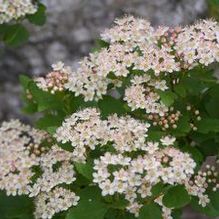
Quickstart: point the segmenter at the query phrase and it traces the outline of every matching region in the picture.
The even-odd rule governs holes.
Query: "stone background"
[[[163,24],[172,26],[180,24],[188,24],[200,18],[205,18],[207,15],[208,7],[205,0],[61,0],[46,0],[42,1],[47,5],[48,21],[43,27],[37,27],[27,24],[31,37],[28,43],[20,48],[16,49],[9,49],[0,44],[0,121],[18,117],[24,120],[28,120],[28,117],[22,115],[20,111],[21,106],[21,102],[19,98],[20,94],[20,87],[18,84],[18,78],[19,74],[24,73],[36,76],[43,75],[50,69],[50,65],[55,62],[61,60],[75,68],[77,65],[77,61],[83,56],[88,54],[100,32],[111,25],[115,17],[123,16],[125,14],[130,14],[146,18],[155,26]],[[184,219],[202,219],[206,218],[192,212],[190,209],[184,212]]]

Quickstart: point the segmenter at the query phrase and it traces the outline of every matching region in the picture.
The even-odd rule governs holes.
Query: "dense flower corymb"
[[[48,193],[42,193],[37,197],[35,201],[36,207],[35,213],[34,214],[36,219],[40,218],[43,219],[50,219],[54,216],[53,215],[62,211],[66,210],[72,206],[76,206],[78,204],[79,198],[79,197],[75,195],[75,193],[70,191],[70,190],[59,187],[58,187]]]
[[[17,120],[13,120],[10,122],[4,122],[0,130],[0,189],[5,190],[8,195],[27,194],[29,193],[28,186],[31,182],[31,178],[34,174],[31,167],[38,165],[40,161],[40,155],[45,152],[45,148],[41,146],[41,142],[46,136],[45,132],[42,132],[32,128],[28,125],[24,125]]]
[[[44,146],[45,142],[48,137],[47,132],[40,131],[23,124],[17,120],[12,120],[9,122],[4,122],[0,128],[0,189],[6,191],[7,195],[22,195],[24,194],[34,198],[36,206],[35,214],[36,218],[51,218],[55,213],[66,210],[70,207],[77,204],[79,197],[75,195],[75,193],[67,189],[62,188],[63,185],[68,185],[76,180],[74,168],[72,161],[72,154],[69,152],[62,149],[56,145],[49,147]],[[49,204],[48,200],[52,201]],[[54,168],[57,164],[58,166]]]
[[[173,29],[168,27],[160,27],[156,29],[150,26],[148,22],[142,19],[138,19],[131,17],[116,20],[116,25],[112,28],[105,31],[102,35],[102,39],[109,42],[108,48],[104,48],[97,53],[92,54],[81,61],[80,66],[76,73],[72,74],[66,84],[66,88],[78,95],[83,95],[86,101],[102,99],[102,95],[106,94],[108,85],[121,86],[121,79],[130,75],[130,70],[134,70],[147,72],[152,70],[155,76],[164,75],[168,73],[173,74],[176,72],[192,69],[199,64],[206,66],[214,62],[218,61],[219,54],[218,29],[217,22],[209,20],[200,22],[194,25],[188,26],[184,28],[178,28]],[[145,83],[145,76],[138,80],[138,86],[132,92],[129,87],[127,93],[130,95],[139,95],[140,101],[144,100],[142,94],[146,92],[150,93],[148,89],[139,85]],[[154,85],[152,84],[156,81],[156,77],[151,84],[148,78],[148,84],[162,90],[166,90],[165,81],[159,81]],[[127,100],[132,108],[144,107],[142,103],[132,103]],[[150,97],[154,102],[159,99],[159,94]],[[118,78],[114,79],[108,76],[113,73]]]

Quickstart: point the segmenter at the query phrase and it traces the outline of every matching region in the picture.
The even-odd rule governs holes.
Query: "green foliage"
[[[174,219],[181,219],[182,211],[183,210],[178,209],[177,210],[173,210],[171,215],[173,218]]]
[[[112,209],[109,209],[105,215],[104,219],[134,219],[137,218],[133,215],[124,211]]]
[[[122,115],[127,113],[125,102],[121,101],[123,100],[112,98],[114,97],[108,96],[104,96],[102,100],[99,101],[98,106],[101,111],[101,114],[103,118],[105,118],[109,115],[115,113],[117,113],[117,115]]]
[[[158,204],[153,203],[145,205],[141,208],[140,213],[138,218],[141,219],[162,219],[162,213],[160,208]]]
[[[204,105],[207,112],[210,117],[214,118],[219,119],[219,100],[218,102],[219,98],[219,85],[216,85],[214,86],[206,92],[204,99]]]
[[[40,3],[38,5],[38,10],[35,14],[29,15],[27,17],[28,20],[32,23],[36,25],[39,25],[40,26],[45,24],[46,20],[46,16],[45,11],[46,13],[46,9],[45,5],[44,5]]]
[[[120,198],[116,197],[115,201],[114,199],[113,202],[108,203],[108,207],[113,208],[111,209],[116,209],[123,210],[123,212],[128,204],[128,201],[123,199],[123,197],[118,197]]]
[[[33,97],[33,102],[34,100],[37,104],[37,108],[38,112],[41,112],[50,109],[62,109],[62,107],[61,94],[60,96],[56,95],[52,95],[51,93],[43,91],[37,87],[35,83],[30,83],[29,88],[29,90]]]
[[[108,48],[109,47],[109,43],[105,41],[104,41],[101,39],[97,39],[95,43],[95,46],[92,50],[92,52],[97,52],[101,50],[103,48]]]
[[[184,114],[185,115],[182,115],[177,123],[177,128],[171,132],[176,136],[185,136],[191,131],[190,122],[190,117],[188,115]]]
[[[89,180],[92,181],[93,166],[93,162],[89,160],[89,162],[88,160],[85,164],[83,163],[75,163],[75,167],[78,172],[79,173]]]
[[[87,187],[89,188],[83,190],[79,193],[80,199],[79,204],[71,209],[69,211],[66,217],[66,219],[88,219],[86,218],[95,219],[104,219],[104,215],[105,215],[108,209],[107,205],[101,201],[101,197],[102,198],[99,190],[95,187]]]
[[[98,201],[94,200],[90,199],[92,200],[81,200],[78,205],[74,208],[70,209],[66,219],[85,219],[89,218],[96,219],[103,219],[105,214],[107,211],[106,205]]]
[[[158,195],[162,194],[165,188],[165,185],[163,183],[159,183],[155,185],[154,185],[151,190],[153,197],[160,196]]]
[[[0,209],[1,219],[33,219],[33,213],[34,207],[31,199],[27,198],[23,196],[16,197],[10,196],[6,196],[2,191],[0,194]]]
[[[177,97],[177,96],[174,92],[170,91],[157,91],[157,92],[160,96],[162,102],[168,107],[172,105],[173,105],[174,101]]]
[[[65,116],[61,115],[63,114],[56,115],[46,114],[46,115],[40,118],[36,123],[36,127],[40,129],[44,130],[50,133],[50,134],[54,134],[55,131],[57,127],[59,127],[62,123],[63,120]]]
[[[213,132],[219,132],[219,119],[203,118],[201,121],[197,122],[196,126],[197,125],[198,132],[206,134],[206,133]]]
[[[191,198],[188,193],[184,186],[178,185],[177,186],[171,187],[164,195],[162,200],[164,205],[169,208],[181,208],[188,204],[191,200]]]
[[[35,103],[31,100],[33,99],[28,98],[29,90],[29,85],[32,81],[33,80],[28,77],[29,76],[24,75],[20,75],[19,79],[20,81],[21,86],[22,84],[23,90],[22,95],[22,99],[24,103],[24,106],[22,110],[23,112],[28,114],[32,114],[37,112],[37,103]]]
[[[4,24],[6,25],[0,25],[0,27],[1,37],[4,43],[10,46],[15,47],[16,47],[26,42],[27,42],[28,38],[29,38],[29,34],[25,27],[24,26],[20,24],[15,24],[9,25]]]
[[[219,1],[217,0],[207,0],[208,6],[208,11],[209,17],[211,17],[217,20],[218,22],[219,18]]]

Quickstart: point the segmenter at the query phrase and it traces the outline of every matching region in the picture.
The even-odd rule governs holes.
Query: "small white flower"
[[[160,139],[160,140],[162,144],[162,145],[166,146],[170,146],[173,145],[176,139],[175,137],[166,136]]]
[[[59,62],[52,64],[52,67],[54,71],[62,71],[64,67],[64,63],[60,61]]]

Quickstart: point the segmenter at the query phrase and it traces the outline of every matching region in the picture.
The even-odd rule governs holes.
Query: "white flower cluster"
[[[29,197],[35,197],[35,207],[36,205],[35,213],[35,217],[44,219],[51,218],[56,213],[67,210],[69,207],[77,205],[79,198],[75,193],[67,189],[60,187],[60,185],[66,185],[70,184],[76,180],[75,176],[74,167],[72,163],[72,155],[70,152],[66,151],[55,145],[48,151],[48,152],[41,156],[39,166],[41,169],[41,174],[29,188]]]
[[[72,206],[76,206],[78,204],[79,198],[79,197],[75,195],[75,193],[63,188],[59,187],[58,187],[48,193],[43,193],[39,195],[36,199],[36,207],[34,215],[35,215],[35,218],[50,219],[51,219],[53,215],[62,211],[66,210]]]
[[[13,120],[10,122],[4,122],[0,130],[0,190],[5,190],[8,195],[20,195],[24,194],[34,198],[36,206],[35,214],[36,218],[51,218],[55,213],[66,210],[70,207],[77,204],[79,197],[75,195],[75,193],[59,186],[70,184],[76,180],[75,176],[74,167],[72,161],[72,155],[70,152],[66,151],[55,145],[50,148],[43,147],[44,142],[48,137],[46,133],[34,129],[27,125],[24,125],[17,120]]]
[[[129,42],[133,43],[132,46],[137,46],[138,44],[136,43],[144,42],[148,42],[153,43],[154,39],[153,34],[153,29],[148,21],[141,19],[135,19],[134,17],[130,16],[129,17],[125,17],[121,19],[117,19],[113,22],[116,24],[113,28],[109,29],[108,29],[103,33],[101,35],[102,39],[106,40],[106,41],[111,43],[122,42]]]
[[[54,137],[59,141],[63,143],[70,142],[74,148],[73,155],[73,160],[79,162],[86,162],[86,155],[87,149],[94,150],[97,145],[105,145],[108,140],[108,133],[106,132],[107,128],[107,122],[100,119],[100,113],[97,109],[93,108],[88,108],[75,113],[64,121],[61,127],[58,128]]]
[[[138,156],[138,157],[133,159],[130,157],[125,156],[121,154],[112,154],[108,152],[95,161],[94,171],[96,171],[93,175],[95,184],[96,182],[102,190],[102,195],[114,195],[115,193],[124,194],[126,199],[128,200],[130,204],[126,209],[137,216],[139,212],[140,203],[138,203],[137,199],[144,199],[152,195],[151,190],[153,186],[160,182],[166,183],[171,185],[180,184],[184,185],[188,181],[194,173],[194,169],[197,165],[188,153],[184,153],[177,149],[172,147],[165,147],[167,148],[155,150],[153,154],[146,153]],[[114,165],[115,170],[111,170]]]
[[[63,91],[64,88],[64,84],[68,81],[68,78],[71,72],[72,72],[70,67],[69,66],[65,67],[63,62],[59,62],[57,63],[52,65],[52,67],[53,71],[47,74],[45,78],[43,77],[39,77],[35,79],[37,86],[41,89],[45,91],[49,91],[53,94],[57,91]]]
[[[72,157],[70,152],[66,151],[55,145],[54,145],[47,153],[41,156],[39,165],[41,169],[42,173],[40,177],[38,178],[37,179],[31,187],[29,187],[30,194],[28,196],[33,197],[37,196],[40,192],[48,192],[54,188],[54,187],[63,183],[68,184],[69,184],[75,181],[75,176],[74,178],[75,173],[72,166],[71,161]],[[54,169],[54,167],[57,163],[59,164],[57,168]]]
[[[116,25],[102,34],[102,39],[108,41],[110,44],[108,48],[104,48],[100,52],[93,54],[83,60],[80,67],[76,73],[71,75],[67,84],[66,88],[72,91],[77,95],[83,95],[86,101],[96,99],[100,99],[103,95],[107,93],[107,88],[109,84],[121,85],[118,81],[132,73],[129,69],[143,71],[147,79],[148,71],[152,70],[153,74],[158,77],[158,84],[160,73],[169,73],[174,74],[175,71],[179,71],[186,68],[189,69],[196,66],[198,62],[205,65],[208,65],[219,59],[218,24],[212,21],[203,21],[195,25],[182,28],[177,28],[173,29],[166,27],[161,27],[157,29],[152,28],[148,22],[142,19],[138,19],[131,17],[127,17],[115,21]],[[132,96],[137,95],[142,102],[135,103],[131,101],[130,103],[133,109],[139,106],[142,107],[143,103],[147,102],[147,97],[155,102],[159,97],[158,93],[144,98],[143,94],[147,87],[143,88],[142,84],[150,82],[151,80],[145,81],[145,77],[140,77],[137,85],[127,88],[127,93]],[[112,73],[117,77],[116,81],[107,77]],[[161,87],[165,88],[165,80],[161,80]],[[142,78],[142,83],[140,81]]]
[[[75,96],[82,95],[85,97],[85,101],[97,100],[102,98],[102,94],[103,95],[107,93],[107,88],[109,84],[113,84],[115,86],[121,86],[121,82],[117,79],[111,79],[106,77],[111,71],[118,77],[126,77],[130,71],[126,68],[132,66],[130,60],[135,59],[137,54],[133,53],[127,54],[128,52],[124,46],[119,44],[109,46],[109,49],[103,49],[98,53],[90,54],[89,58],[87,57],[82,60],[80,64],[80,68],[78,69],[76,73],[71,74],[68,82],[65,87],[71,91],[75,92]]]
[[[164,80],[152,80],[150,76],[149,75],[145,75],[143,76],[134,76],[134,77],[131,81],[131,86],[126,89],[125,91],[124,100],[127,101],[128,105],[130,106],[132,110],[141,109],[145,109],[147,114],[159,114],[160,116],[164,116],[164,114],[168,111],[168,107],[165,106],[160,99],[160,97],[156,91],[154,89],[164,91],[168,89],[166,85],[166,81]]]
[[[169,82],[169,75],[179,71],[192,68],[199,64],[208,65],[219,60],[219,28],[217,22],[209,20],[205,20],[193,25],[180,28],[159,27],[156,29],[150,26],[148,22],[142,19],[137,19],[131,16],[115,20],[115,26],[107,30],[101,35],[103,40],[108,42],[109,46],[89,55],[80,62],[80,66],[75,73],[71,72],[68,79],[62,81],[62,89],[66,89],[74,92],[76,96],[82,95],[86,101],[99,100],[103,95],[107,94],[109,88],[123,86],[123,79],[126,78],[132,81],[131,86],[125,87],[125,99],[133,110],[140,108],[152,113],[163,114],[168,110],[160,101],[160,95],[155,91],[159,90],[163,91],[169,89],[167,85],[167,79]],[[135,76],[139,71],[141,76]]]
[[[46,219],[52,218],[54,214],[63,211],[67,210],[69,207],[77,205],[79,198],[75,193],[67,189],[60,187],[60,185],[66,185],[70,184],[76,180],[72,162],[71,163],[72,158],[71,153],[66,151],[55,145],[53,145],[49,152],[43,155],[40,160],[40,167],[42,172],[41,176],[37,178],[33,185],[29,187],[30,197],[35,197],[35,207],[36,205],[35,214],[35,218],[39,218]]]
[[[147,136],[148,129],[150,126],[150,124],[141,122],[129,116],[118,117],[116,114],[109,117],[108,118],[108,131],[107,129],[109,136],[109,141],[114,143],[113,144],[114,148],[120,153],[129,152],[140,150],[149,150],[149,146],[148,148],[146,144],[145,146],[145,140],[148,135]]]
[[[7,23],[11,21],[16,20],[28,14],[34,14],[37,10],[37,5],[32,2],[34,1],[30,0],[0,0],[0,24]]]
[[[112,142],[114,149],[122,153],[125,152],[129,152],[139,150],[149,150],[145,144],[145,140],[147,136],[147,132],[150,125],[147,123],[143,123],[130,117],[131,116],[120,117],[120,118],[116,115],[109,116],[107,120],[101,120],[100,116],[100,112],[95,108],[87,108],[76,113],[75,113],[64,121],[61,127],[58,128],[56,132],[55,137],[58,141],[63,143],[70,142],[73,147],[74,147],[73,156],[74,161],[81,162],[85,162],[88,149],[94,150],[98,144],[102,146],[107,144],[107,142]]]
[[[127,44],[133,47],[139,46],[141,51],[144,51],[144,46],[153,46],[145,51],[151,53],[155,60],[151,60],[146,66],[158,73],[163,71],[169,65],[169,72],[180,70],[183,68],[188,68],[190,69],[198,63],[202,64],[206,66],[218,60],[219,58],[219,27],[217,22],[212,20],[205,20],[201,21],[196,24],[182,28],[180,27],[173,28],[165,27],[160,27],[156,29],[151,28],[149,23],[141,19],[136,19],[133,17],[128,17],[114,21],[117,25],[101,34],[102,38],[112,44],[118,42],[122,42],[126,45]],[[155,65],[157,69],[150,66],[150,64],[157,63],[157,65],[163,65],[163,69]],[[141,64],[146,63],[142,60]],[[142,70],[146,70],[145,66]],[[154,48],[156,51],[154,54]],[[173,53],[173,56],[169,55]]]
[[[31,182],[31,178],[34,174],[32,167],[39,164],[40,158],[40,154],[44,152],[44,148],[40,144],[45,137],[45,133],[32,128],[30,126],[21,124],[18,120],[13,120],[9,122],[4,122],[0,128],[0,189],[6,191],[7,195],[13,195],[28,194],[28,186]]]
[[[201,64],[207,66],[212,63],[219,60],[219,27],[217,22],[209,20],[205,20],[203,21],[191,26],[183,28],[175,40],[175,44],[174,47],[178,54],[184,62],[188,64],[189,68],[196,66],[197,64]]]

